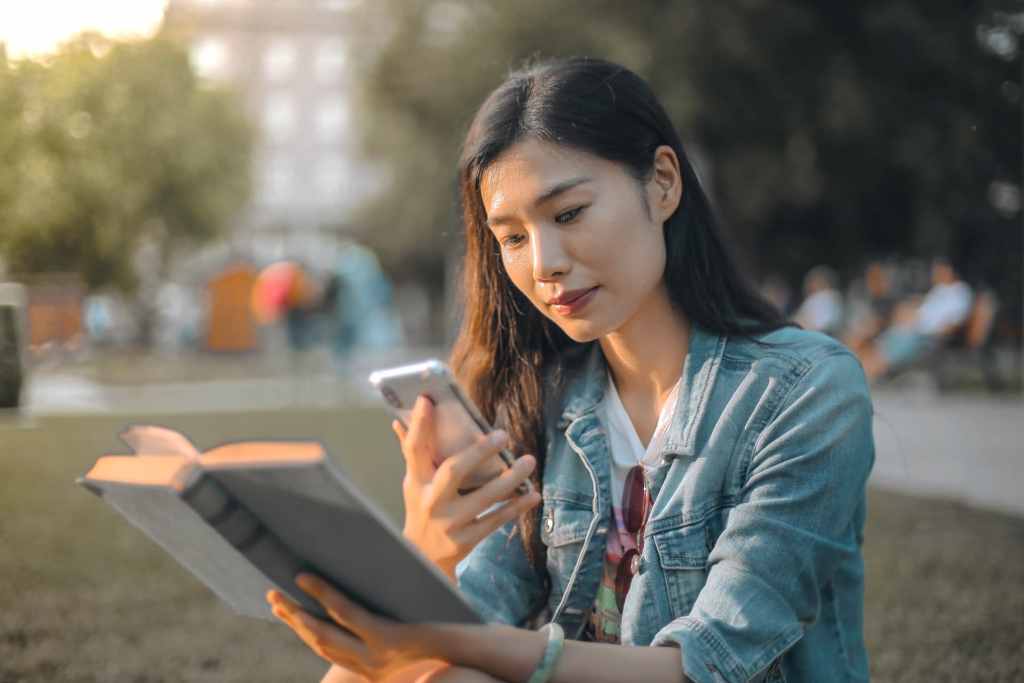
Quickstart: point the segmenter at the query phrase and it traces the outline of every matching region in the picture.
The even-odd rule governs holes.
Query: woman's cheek
[[[525,250],[506,251],[502,251],[502,260],[506,271],[517,287],[523,290],[526,281],[531,280],[531,274],[529,271],[529,259],[527,258]]]
[[[529,269],[529,260],[523,257],[520,252],[502,252],[502,260],[505,271],[512,283],[522,294],[535,303],[532,289],[532,274]]]
[[[522,251],[503,249],[501,253],[503,260],[507,268],[508,267],[515,265],[521,262],[522,258]]]

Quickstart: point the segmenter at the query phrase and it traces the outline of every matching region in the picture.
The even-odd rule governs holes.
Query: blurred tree
[[[12,272],[24,274],[61,271],[79,274],[90,289],[113,286],[130,293],[138,285],[136,258],[139,248],[147,245],[162,276],[181,246],[205,242],[221,234],[249,194],[251,132],[241,110],[229,94],[200,85],[182,48],[160,39],[137,42],[113,42],[95,34],[83,34],[63,45],[57,52],[41,61],[0,59],[0,208],[0,252]]]
[[[388,181],[379,196],[365,205],[357,220],[390,268],[436,276],[457,243],[454,171],[461,140],[475,107],[509,70],[531,55],[589,54],[619,61],[648,78],[692,148],[706,162],[703,175],[744,252],[759,255],[751,265],[756,276],[778,271],[795,284],[811,265],[828,262],[850,277],[871,254],[922,255],[945,252],[964,262],[976,276],[998,284],[1009,311],[1020,311],[1021,66],[1017,40],[1022,18],[1017,0],[951,3],[940,7],[925,0],[877,0],[841,5],[808,1],[722,0],[713,3],[643,2],[564,0],[555,6],[541,0],[483,4],[464,0],[380,0],[365,7],[355,50],[361,131],[367,157],[381,166]]]
[[[382,167],[387,181],[381,193],[363,207],[353,223],[364,228],[367,241],[379,251],[386,266],[403,274],[440,275],[447,257],[459,243],[454,175],[461,142],[475,108],[512,68],[531,55],[601,54],[631,64],[650,61],[639,23],[622,19],[636,10],[622,2],[565,0],[555,13],[544,0],[524,0],[515,3],[433,2],[422,0],[383,0],[367,5],[359,18],[366,24],[352,34],[362,40],[352,51],[360,91],[357,95],[357,117],[366,157]]]
[[[693,87],[701,96],[693,131],[714,164],[716,195],[722,210],[745,244],[765,262],[795,278],[817,263],[831,263],[851,276],[869,254],[950,255],[976,281],[999,284],[1005,296],[1019,299],[1021,254],[1020,214],[992,196],[1003,185],[1019,190],[1021,179],[1020,53],[1010,29],[1014,1],[946,3],[940,7],[923,0],[886,0],[841,4],[796,1],[773,3],[730,0],[703,4],[683,58]]]

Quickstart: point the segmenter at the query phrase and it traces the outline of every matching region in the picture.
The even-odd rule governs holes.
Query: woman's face
[[[497,241],[505,268],[514,285],[546,316],[575,341],[592,341],[620,328],[657,297],[664,297],[665,246],[661,227],[677,206],[682,192],[677,158],[669,147],[660,147],[653,158],[655,171],[642,187],[623,165],[574,149],[529,139],[512,146],[487,168],[481,179],[481,193],[489,228]]]

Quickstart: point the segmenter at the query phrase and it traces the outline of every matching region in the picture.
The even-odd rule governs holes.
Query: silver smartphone
[[[409,427],[414,404],[420,395],[426,395],[434,404],[435,424],[438,449],[436,466],[448,457],[463,450],[476,442],[481,435],[491,432],[492,428],[455,380],[448,366],[440,360],[432,359],[421,362],[372,372],[368,381],[379,391],[392,413],[405,427]],[[515,455],[503,448],[494,460],[481,466],[459,492],[465,493],[481,486],[515,463]],[[526,494],[534,491],[531,482],[527,479],[517,489],[518,494]]]

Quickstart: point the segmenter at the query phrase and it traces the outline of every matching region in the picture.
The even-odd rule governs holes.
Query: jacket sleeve
[[[478,544],[456,567],[456,576],[460,590],[470,603],[486,621],[522,627],[542,598],[544,582],[528,560],[515,522],[510,522],[492,533]]]
[[[745,484],[709,557],[707,579],[689,615],[675,619],[658,633],[651,645],[679,645],[685,675],[697,683],[736,683],[761,679],[772,662],[795,644],[818,618],[820,593],[842,559],[860,553],[860,532],[856,520],[874,458],[871,403],[863,372],[854,357],[843,350],[814,362],[786,393],[777,412],[755,441]]]

